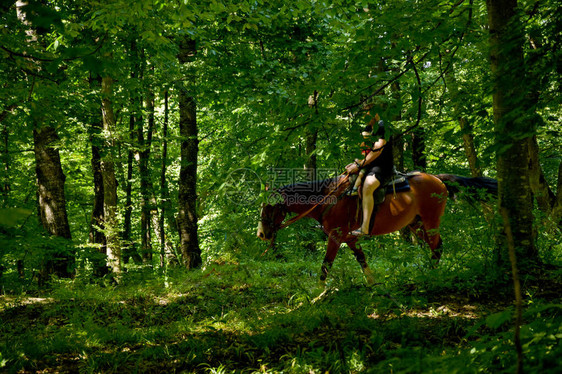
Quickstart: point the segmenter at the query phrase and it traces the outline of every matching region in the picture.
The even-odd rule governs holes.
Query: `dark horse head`
[[[258,225],[257,235],[260,239],[265,240],[272,240],[277,232],[281,227],[283,221],[286,215],[287,211],[283,205],[280,203],[275,205],[267,204],[263,204],[260,215],[260,221]]]
[[[276,232],[283,227],[283,221],[288,212],[298,213],[297,214],[321,203],[325,203],[326,194],[333,189],[337,182],[337,178],[328,179],[309,182],[303,182],[284,186],[277,189],[272,197],[278,202],[269,204],[263,204],[261,210],[260,222],[258,226],[257,235],[262,240],[273,240]]]

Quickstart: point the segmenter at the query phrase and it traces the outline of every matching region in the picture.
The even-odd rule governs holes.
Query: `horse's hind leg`
[[[417,237],[421,239],[428,244],[432,253],[432,259],[435,260],[436,264],[438,263],[441,257],[442,251],[441,253],[442,240],[438,231],[438,228],[440,223],[440,219],[434,220],[424,219],[418,216],[414,222],[409,225],[410,228]]]
[[[372,272],[367,263],[365,255],[361,248],[357,243],[357,240],[348,241],[347,244],[354,254],[361,267],[367,282],[369,285],[373,285],[375,282],[374,276]]]

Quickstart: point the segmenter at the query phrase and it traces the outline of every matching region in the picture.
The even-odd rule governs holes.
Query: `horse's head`
[[[269,204],[262,205],[260,221],[258,226],[257,235],[260,239],[265,240],[272,240],[275,234],[280,228],[283,221],[286,215],[286,209],[280,204],[271,205]]]

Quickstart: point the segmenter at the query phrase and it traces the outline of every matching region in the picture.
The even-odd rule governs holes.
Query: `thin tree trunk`
[[[164,119],[162,131],[162,160],[160,178],[160,199],[161,203],[160,208],[160,213],[158,226],[160,233],[160,267],[165,270],[165,268],[173,262],[177,262],[170,243],[167,239],[165,228],[165,223],[168,212],[171,212],[171,207],[168,186],[166,178],[168,159],[168,136],[169,114],[169,91],[165,89],[164,96]]]
[[[145,226],[147,231],[146,235],[147,245],[147,260],[152,264],[153,253],[151,232],[154,232],[155,239],[159,244],[161,241],[160,236],[160,232],[158,229],[158,204],[154,192],[154,186],[152,182],[149,165],[152,146],[152,141],[154,132],[155,120],[155,99],[153,91],[149,91],[147,95],[146,106],[148,114],[148,126],[146,136],[146,140],[144,144],[144,149],[141,153],[141,160],[144,160],[144,177],[141,171],[141,190],[145,189],[146,196],[142,199],[146,201],[146,206],[144,209],[146,215],[145,218],[146,219]]]
[[[318,129],[314,128],[315,129],[307,129],[305,136],[305,153],[307,158],[304,167],[306,171],[308,181],[316,179],[317,162],[317,158],[316,151],[317,147]],[[310,96],[308,100],[308,106],[315,111],[311,116],[318,117],[318,91],[314,91],[313,95]]]
[[[11,188],[9,174],[10,176],[10,166],[9,143],[9,132],[7,124],[4,124],[1,132],[2,140],[2,153],[0,157],[2,164],[0,172],[2,176],[1,181],[0,189],[2,194],[2,199],[4,203],[8,200],[9,193]]]
[[[91,165],[93,174],[94,188],[94,197],[89,236],[89,242],[94,245],[100,254],[100,258],[93,259],[94,276],[100,277],[106,275],[108,271],[106,258],[107,254],[106,239],[104,232],[104,189],[102,167],[101,154],[103,143],[102,134],[103,126],[103,122],[95,122],[91,124],[92,130],[92,134],[90,137],[92,153]]]
[[[504,228],[506,235],[508,250],[512,273],[512,277],[514,286],[515,306],[515,322],[514,341],[517,357],[516,373],[521,374],[523,371],[523,354],[520,336],[520,330],[522,323],[522,297],[521,286],[519,278],[519,272],[517,263],[516,248],[512,231],[509,222],[510,221],[506,210],[502,209],[501,213],[503,218]]]
[[[535,130],[528,113],[518,113],[518,109],[525,108],[524,66],[520,25],[516,15],[517,0],[487,0],[488,16],[490,28],[490,48],[493,83],[493,103],[496,140],[499,149],[497,157],[497,171],[499,202],[499,208],[509,220],[504,226],[510,226],[518,255],[528,267],[539,258],[534,242],[535,234],[533,226],[532,201],[529,173],[528,134]],[[506,248],[505,233],[499,237],[501,251]]]
[[[479,166],[478,162],[478,158],[473,135],[469,130],[467,117],[461,117],[459,120],[459,125],[461,129],[462,133],[462,137],[464,146],[465,154],[467,158],[471,172],[472,177],[478,177],[482,176],[482,172]]]
[[[539,209],[553,221],[558,227],[562,227],[559,214],[560,200],[562,196],[561,186],[562,180],[562,162],[559,168],[557,195],[554,194],[547,181],[540,163],[539,156],[540,151],[536,135],[529,139],[529,172],[532,192],[537,201]],[[530,54],[527,60],[528,71],[530,78],[526,80],[529,84],[528,102],[530,110],[534,110],[539,101],[541,88],[544,84],[541,74],[541,62],[544,56],[544,50],[542,41],[540,36],[534,35],[532,36],[528,35],[529,46],[535,52]]]
[[[133,167],[134,157],[134,151],[130,146],[127,152],[127,172],[125,190],[125,202],[124,221],[122,239],[123,237],[123,261],[126,265],[130,260],[132,258],[134,262],[138,264],[142,263],[142,259],[138,254],[135,247],[135,242],[132,238],[132,210],[133,212],[132,195]],[[135,136],[134,132],[136,127],[134,114],[131,114],[129,120],[129,131],[131,143],[134,143]],[[131,99],[131,107],[134,107],[134,99]]]
[[[404,142],[403,137],[398,138],[393,141],[393,147],[394,165],[398,171],[404,171]],[[400,98],[400,86],[398,80],[391,85],[391,95],[394,100],[398,101]],[[401,121],[402,118],[401,113],[397,113],[392,119],[393,122]]]
[[[113,82],[112,78],[106,76],[102,78],[102,108],[103,128],[105,136],[105,147],[103,156],[101,160],[101,170],[103,178],[104,198],[104,226],[106,234],[107,254],[108,265],[114,275],[118,278],[122,270],[122,262],[121,249],[118,231],[117,204],[118,200],[117,193],[117,182],[114,167],[114,142],[115,120],[111,98],[112,98],[112,88]]]
[[[131,144],[128,148],[127,157],[127,173],[125,189],[125,206],[123,232],[122,234],[123,242],[123,263],[129,263],[131,257],[136,264],[142,263],[142,258],[138,253],[136,249],[136,244],[132,237],[132,221],[133,205],[132,200],[133,168],[133,164],[135,156],[135,152],[132,145],[136,144],[137,140],[137,123],[139,120],[142,124],[142,116],[138,114],[142,111],[142,104],[140,100],[140,93],[134,91],[130,98],[129,131],[129,135]],[[130,50],[132,57],[135,61],[131,71],[130,76],[132,82],[137,81],[140,75],[140,66],[138,62],[139,57],[136,40],[133,36]]]
[[[558,226],[562,226],[562,161],[559,165],[557,183],[557,193],[553,207],[552,214],[551,216],[553,220]]]
[[[196,190],[197,176],[198,141],[198,132],[196,118],[196,104],[195,100],[186,87],[181,87],[179,91],[179,109],[180,115],[179,124],[181,140],[181,159],[178,201],[179,208],[177,221],[180,238],[180,248],[185,266],[189,269],[200,267],[202,263],[198,239],[197,208],[197,194]],[[185,38],[180,41],[178,58],[180,63],[184,64],[192,60],[196,52],[196,45],[194,40]],[[191,81],[191,87],[195,87],[195,82]]]
[[[138,149],[136,157],[139,163],[140,192],[141,198],[140,204],[141,212],[140,228],[141,238],[141,247],[140,251],[143,262],[150,263],[152,259],[152,252],[150,230],[149,184],[148,179],[149,179],[148,160],[150,150],[144,135],[144,118],[141,116],[137,122],[137,145]]]
[[[551,215],[555,203],[556,197],[550,188],[547,182],[543,171],[539,161],[539,150],[536,135],[528,139],[529,157],[529,172],[531,188],[536,199],[540,210],[547,215]]]
[[[412,154],[414,169],[424,171],[427,169],[427,159],[425,153],[425,137],[423,129],[419,128],[413,130],[412,135]]]
[[[135,129],[137,146],[135,156],[138,163],[140,188],[140,254],[143,262],[152,264],[152,250],[150,224],[151,222],[151,214],[149,190],[150,178],[148,166],[154,118],[154,108],[150,98],[147,97],[146,108],[149,112],[148,127],[146,138],[144,129],[145,125],[143,100],[144,92],[140,87],[143,86],[144,75],[146,64],[143,49],[139,49],[134,38],[131,44],[131,52],[136,60],[131,75],[136,75],[139,81],[139,89],[135,91],[133,98],[136,111],[136,127]]]
[[[160,266],[164,271],[167,265],[166,256],[165,216],[167,208],[168,193],[166,179],[167,165],[167,151],[168,143],[167,145],[168,127],[169,113],[168,96],[169,92],[165,89],[164,96],[164,120],[162,130],[162,158],[160,178],[160,198],[161,204],[159,222],[158,226],[160,233]]]
[[[317,155],[316,155],[318,135],[318,128],[314,125],[313,128],[307,128],[305,134],[305,153],[306,161],[304,167],[307,179],[311,181],[318,179],[317,170]],[[315,90],[312,95],[309,96],[308,101],[308,106],[313,111],[310,115],[312,119],[311,124],[318,122],[318,117],[319,113],[318,108],[318,104],[319,92]],[[317,248],[315,239],[308,239],[303,242],[304,247],[311,252],[315,252]]]
[[[10,164],[11,162],[9,152],[9,132],[8,125],[4,121],[8,116],[17,106],[16,104],[12,104],[5,109],[0,113],[0,124],[4,123],[1,132],[2,151],[0,155],[0,159],[2,163],[2,168],[0,172],[2,176],[0,183],[0,191],[1,191],[4,203],[6,203],[8,199],[11,188],[10,177]]]

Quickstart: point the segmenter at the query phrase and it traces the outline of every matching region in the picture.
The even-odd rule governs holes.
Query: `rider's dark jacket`
[[[392,136],[390,136],[387,140],[379,156],[363,168],[366,170],[366,175],[374,175],[382,182],[386,180],[392,176],[394,167]],[[375,142],[381,139],[385,138],[385,133],[386,127],[383,121],[381,119],[378,123],[378,127],[375,132],[373,138]]]

